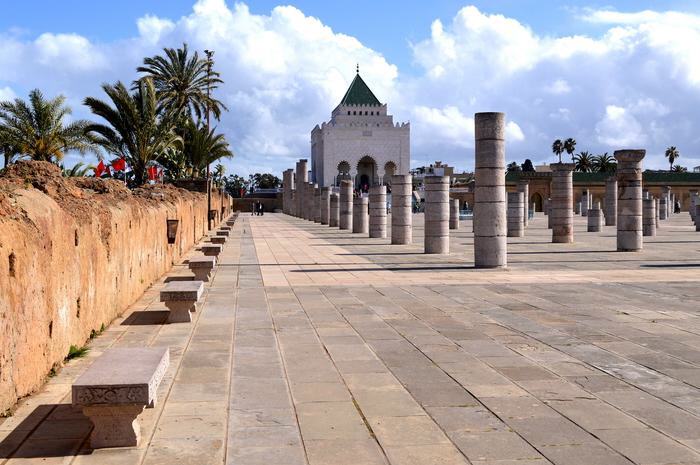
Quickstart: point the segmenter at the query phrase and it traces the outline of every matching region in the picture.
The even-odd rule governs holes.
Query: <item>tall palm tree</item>
[[[680,157],[680,154],[678,150],[675,146],[671,146],[666,149],[665,153],[665,157],[669,160],[670,166],[670,170],[673,170],[673,165],[676,159]]]
[[[204,177],[206,172],[206,166],[224,158],[230,158],[234,156],[223,134],[215,134],[215,128],[208,132],[205,127],[199,127],[190,121],[185,132],[183,152],[191,169],[191,175],[194,177]]]
[[[552,149],[553,153],[559,157],[559,163],[561,163],[561,155],[564,151],[564,146],[561,140],[559,139],[558,139],[554,141],[552,145]]]
[[[222,186],[224,181],[225,167],[221,164],[220,163],[215,166],[213,172],[212,170],[213,180],[214,184],[218,186]]]
[[[572,162],[574,159],[573,154],[574,154],[576,146],[576,140],[572,138],[568,138],[564,141],[563,146],[564,150],[572,157]]]
[[[606,152],[604,154],[593,156],[592,159],[594,171],[607,173],[616,171],[617,165],[615,159]]]
[[[109,152],[124,158],[133,171],[135,185],[140,185],[146,182],[147,167],[149,162],[158,160],[165,152],[181,143],[181,138],[174,133],[172,115],[166,112],[159,115],[155,87],[150,79],[142,79],[137,84],[136,89],[132,94],[120,81],[114,85],[104,84],[102,88],[109,98],[113,106],[106,102],[92,97],[85,98],[84,103],[94,114],[103,118],[107,124],[90,124],[86,129],[86,133],[98,144]]]
[[[95,150],[95,146],[85,134],[84,129],[90,122],[79,120],[66,124],[64,120],[71,114],[71,109],[65,105],[65,97],[60,95],[52,99],[45,99],[40,90],[34,88],[29,95],[29,102],[16,98],[14,102],[8,101],[0,102],[0,125],[3,129],[3,145],[10,149],[6,151],[3,147],[6,164],[16,155],[23,155],[35,160],[47,161],[56,163],[62,159],[67,151],[73,150],[82,154]]]
[[[4,126],[0,126],[0,153],[2,153],[4,158],[4,162],[3,167],[6,168],[9,164],[13,162],[18,158],[19,152],[10,139],[8,132]]]
[[[575,164],[575,171],[582,172],[590,172],[594,171],[594,165],[593,158],[588,151],[582,151],[577,155],[572,158]]]
[[[195,116],[199,122],[209,108],[218,121],[221,111],[226,109],[224,104],[210,95],[210,91],[215,90],[222,81],[219,73],[208,69],[208,62],[206,58],[200,57],[197,51],[190,55],[186,42],[181,49],[163,48],[164,56],[158,55],[144,59],[144,65],[137,68],[138,72],[145,73],[145,77],[152,79],[157,93],[159,104],[159,110],[163,110],[173,113],[179,117],[188,116]]]

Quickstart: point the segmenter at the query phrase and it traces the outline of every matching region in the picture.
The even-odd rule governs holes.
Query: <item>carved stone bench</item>
[[[231,231],[231,226],[225,225],[226,226],[222,226],[221,225],[220,230],[225,231]]]
[[[74,408],[82,408],[83,414],[89,418],[94,426],[90,438],[92,449],[112,447],[137,447],[140,437],[140,428],[138,417],[145,408],[155,407],[157,389],[169,365],[169,347],[155,348],[114,348],[106,350],[75,382],[72,387],[72,404]]]
[[[225,236],[220,236],[216,235],[214,236],[210,236],[210,239],[211,243],[216,244],[225,244],[225,243],[227,239]]]
[[[200,248],[204,255],[208,257],[218,257],[222,250],[224,246],[217,244],[207,243],[203,243]]]
[[[213,270],[216,265],[216,257],[211,257],[206,256],[204,257],[194,257],[189,259],[188,265],[190,270],[194,273],[195,277],[195,281],[209,282],[210,277]]]
[[[221,229],[214,233],[216,237],[217,236],[222,236],[227,237],[230,235],[230,231],[229,230],[225,230]]]
[[[195,312],[197,303],[200,299],[203,293],[204,285],[202,281],[173,281],[166,284],[160,293],[160,301],[164,303],[170,312],[166,323],[191,322],[191,317],[190,312]]]

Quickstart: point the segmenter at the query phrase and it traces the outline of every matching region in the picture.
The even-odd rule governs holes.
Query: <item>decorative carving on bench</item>
[[[156,401],[157,389],[164,376],[169,364],[169,347],[157,347],[155,348],[114,348],[106,350],[75,382],[72,387],[72,404],[74,408],[81,408],[84,415],[90,419],[94,426],[90,439],[91,448],[122,447],[137,447],[140,437],[140,426],[138,417],[145,408],[154,408]]]

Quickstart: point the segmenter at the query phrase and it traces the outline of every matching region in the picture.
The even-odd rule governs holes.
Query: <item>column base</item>
[[[94,449],[116,447],[136,447],[140,439],[140,425],[137,417],[144,409],[146,405],[132,404],[118,404],[116,405],[102,405],[84,406],[82,410],[84,415],[88,417],[94,426],[93,430],[90,437],[90,446]]]

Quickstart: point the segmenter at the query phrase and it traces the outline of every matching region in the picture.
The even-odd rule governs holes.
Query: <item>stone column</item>
[[[321,189],[315,183],[314,192],[313,217],[313,221],[316,223],[321,223]]]
[[[305,206],[304,197],[305,192],[308,181],[308,176],[307,159],[300,159],[296,164],[296,192],[297,196],[296,209],[297,217],[305,218],[303,214]]]
[[[581,216],[586,217],[587,217],[587,213],[589,208],[589,193],[588,189],[584,189],[582,192],[581,199],[581,209],[580,207]]]
[[[330,193],[329,219],[328,223],[330,227],[339,227],[339,195],[336,193]]]
[[[524,213],[523,219],[524,227],[527,228],[529,220],[529,181],[521,179],[517,183],[517,192],[522,192],[524,199],[523,207]]]
[[[697,218],[696,213],[696,206],[700,204],[698,201],[700,200],[698,196],[698,190],[689,190],[689,196],[690,194],[689,203],[689,212],[692,220],[695,224]]]
[[[603,222],[603,213],[600,207],[600,203],[597,201],[596,205],[588,210],[587,227],[587,232],[600,232],[602,228]]]
[[[617,180],[615,176],[611,176],[606,179],[605,200],[605,226],[615,226],[617,223]]]
[[[359,197],[354,199],[353,207],[352,230],[353,233],[362,233],[366,234],[369,232],[368,209],[369,199],[366,197]]]
[[[657,229],[659,228],[659,224],[660,214],[659,215],[660,209],[660,200],[657,196],[655,199],[654,197],[655,203],[655,225]]]
[[[339,228],[342,230],[353,230],[353,184],[351,180],[342,180],[340,185],[339,202]]]
[[[387,217],[386,186],[382,185],[369,187],[369,237],[374,238],[387,238]]]
[[[662,193],[662,194],[659,200],[659,216],[660,220],[666,220],[668,217],[668,197],[666,196]]]
[[[449,254],[449,176],[425,176],[424,180],[425,186],[425,202],[424,249],[425,254]]]
[[[309,221],[314,221],[314,214],[315,194],[315,190],[317,187],[317,185],[309,182],[306,186],[305,199],[305,214],[304,218]]]
[[[656,203],[654,198],[647,198],[643,199],[643,209],[642,228],[643,236],[656,236],[656,222],[655,203]]]
[[[474,246],[475,267],[483,268],[505,267],[507,263],[507,238],[505,174],[505,113],[476,113],[475,118],[475,167]]]
[[[393,175],[391,179],[392,193],[391,241],[392,244],[401,245],[411,244],[412,240],[412,175]]]
[[[670,206],[669,212],[670,214],[674,214],[675,212],[676,198],[675,193],[671,193],[670,203],[671,207]]]
[[[619,188],[618,201],[617,236],[617,251],[640,251],[643,245],[642,232],[642,160],[645,155],[645,150],[621,150],[615,152],[614,157],[618,161],[617,176]]]
[[[450,199],[450,204],[449,225],[449,229],[454,230],[458,230],[460,225],[460,221],[459,214],[460,213],[459,206],[459,199]]]
[[[549,165],[552,171],[552,186],[550,215],[552,222],[552,243],[573,243],[574,239],[573,230],[573,214],[572,210],[573,196],[573,179],[572,174],[575,167],[574,163],[554,163]]]
[[[522,205],[524,197],[524,192],[511,192],[507,194],[507,237],[523,237],[524,233],[524,223],[523,219],[524,211]]]
[[[321,187],[320,204],[320,221],[322,225],[329,225],[330,209],[330,201],[331,187]]]
[[[670,211],[671,207],[670,202],[671,197],[670,193],[671,189],[669,186],[663,186],[662,189],[661,200],[662,198],[661,205],[660,220],[667,220],[670,216]]]
[[[696,205],[695,208],[695,213],[696,219],[695,221],[696,231],[700,231],[700,205]]]
[[[289,214],[290,210],[290,200],[291,194],[290,196],[291,186],[291,174],[292,170],[288,169],[283,172],[283,189],[282,193],[283,209],[283,213]]]
[[[582,202],[580,201],[574,203],[574,214],[578,215],[581,214],[582,208]]]
[[[552,230],[552,225],[551,204],[551,199],[547,198],[549,199],[545,199],[546,205],[547,224],[547,228]]]

